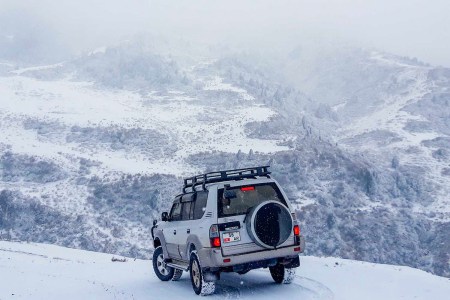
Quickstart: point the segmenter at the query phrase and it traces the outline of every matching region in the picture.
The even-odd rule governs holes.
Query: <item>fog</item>
[[[395,1],[383,0],[253,0],[249,1],[183,0],[129,0],[125,1],[113,0],[42,0],[38,1],[26,0],[0,0],[0,35],[7,37],[25,35],[24,40],[33,37],[33,43],[25,43],[27,47],[56,48],[71,54],[118,42],[138,33],[149,33],[169,37],[182,37],[198,42],[244,45],[248,47],[291,47],[305,38],[312,37],[323,40],[343,40],[368,47],[373,47],[400,55],[410,56],[434,64],[450,66],[450,19],[447,15],[450,10],[450,1],[446,0],[399,0]]]

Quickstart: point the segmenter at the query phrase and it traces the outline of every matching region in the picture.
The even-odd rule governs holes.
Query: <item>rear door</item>
[[[182,220],[179,225],[179,234],[178,238],[179,244],[179,249],[180,255],[183,260],[189,260],[189,255],[187,247],[189,246],[188,243],[189,236],[193,235],[199,237],[208,232],[207,224],[201,220],[205,212],[207,202],[208,192],[206,191],[199,191],[195,193],[183,195],[182,200]]]
[[[246,216],[251,208],[265,201],[272,200],[278,201],[287,206],[286,201],[277,185],[272,182],[264,183],[252,184],[230,187],[226,190],[231,190],[236,194],[236,198],[230,199],[224,198],[224,188],[218,190],[218,220],[222,246],[222,253],[226,256],[259,251],[266,249],[255,243],[247,232],[246,223]],[[290,238],[287,243],[294,242],[292,235],[292,242]]]

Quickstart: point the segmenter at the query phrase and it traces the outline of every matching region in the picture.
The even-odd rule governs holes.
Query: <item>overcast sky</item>
[[[398,54],[417,57],[424,61],[450,67],[450,0],[281,0],[121,0],[0,0],[0,17],[5,21],[9,15],[9,31],[13,27],[21,28],[32,20],[41,22],[73,48],[95,47],[121,40],[128,35],[141,32],[159,33],[163,35],[180,35],[202,41],[253,43],[262,40],[270,41],[289,40],[293,42],[303,36],[318,36],[322,38],[342,38]]]

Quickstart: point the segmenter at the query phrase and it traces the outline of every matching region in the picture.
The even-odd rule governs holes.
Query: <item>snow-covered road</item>
[[[71,249],[49,245],[19,243],[0,241],[0,300],[15,299],[62,299],[66,300],[77,299],[200,299],[193,293],[187,272],[178,282],[160,282],[152,272],[151,261],[129,259],[125,262],[111,262],[112,255]],[[254,270],[244,275],[232,274],[223,274],[214,295],[207,297],[211,299],[275,299],[370,299],[431,299],[435,300],[446,299],[450,293],[450,279],[435,276],[422,271],[406,267],[382,265],[332,258],[302,257],[302,265],[293,284],[289,285],[276,285],[266,270]]]

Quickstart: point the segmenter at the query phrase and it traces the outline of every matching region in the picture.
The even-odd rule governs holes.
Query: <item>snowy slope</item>
[[[280,136],[275,139],[261,139],[248,137],[245,131],[247,123],[266,121],[277,114],[273,109],[260,103],[245,91],[225,82],[214,73],[203,73],[197,69],[208,65],[209,61],[191,64],[187,69],[196,89],[182,85],[169,87],[163,84],[156,84],[146,89],[131,89],[114,87],[99,83],[88,76],[81,78],[75,76],[67,65],[74,64],[79,68],[80,60],[45,66],[38,66],[19,69],[7,68],[0,78],[0,191],[17,191],[27,199],[14,203],[38,203],[47,211],[51,210],[66,217],[87,224],[102,237],[99,245],[106,245],[105,239],[116,241],[126,236],[127,240],[121,244],[120,249],[131,249],[125,243],[131,243],[144,250],[150,222],[168,208],[168,199],[178,193],[179,187],[173,183],[176,177],[191,175],[203,171],[206,166],[193,166],[188,160],[190,156],[203,152],[220,151],[232,153],[252,151],[266,153],[281,151],[289,148],[278,144],[286,137]],[[114,224],[124,224],[125,220],[113,220],[109,210],[100,213],[88,202],[94,188],[89,182],[101,180],[103,184],[114,183],[125,175],[139,177],[146,176],[170,175],[170,192],[155,188],[155,181],[143,183],[140,188],[134,188],[126,194],[143,193],[128,203],[142,213],[142,205],[147,206],[146,221],[127,211],[127,217],[133,216],[134,222],[119,228],[128,232],[122,236],[120,232],[112,233]],[[24,167],[19,161],[28,161],[38,167],[53,163],[56,180],[42,181],[28,178],[29,166]],[[15,219],[6,215],[6,221],[1,221],[3,211],[0,207],[0,230],[0,237],[9,230],[7,222]],[[82,245],[69,238],[71,246],[99,250],[89,242]],[[14,231],[30,233],[30,229],[18,230],[22,224],[11,228],[14,239]],[[163,199],[163,207],[157,204],[154,198]],[[137,57],[139,61],[146,61],[146,55]],[[44,230],[39,230],[37,235],[48,235]],[[6,162],[9,153],[16,158]],[[96,58],[106,55],[97,51]],[[107,66],[114,60],[101,62]],[[47,72],[54,72],[55,76],[46,76]],[[118,253],[114,248],[108,252]],[[32,219],[39,213],[33,212]],[[68,236],[61,234],[62,240]],[[21,175],[15,174],[22,169]]]
[[[431,125],[436,117],[429,113],[422,113],[408,108],[413,106],[434,94],[439,95],[442,91],[437,83],[431,79],[429,73],[434,69],[428,66],[404,64],[375,52],[372,57],[373,62],[383,65],[399,67],[395,79],[397,83],[405,83],[406,89],[393,92],[391,91],[382,93],[380,97],[381,102],[373,105],[373,109],[368,113],[343,123],[342,127],[337,132],[338,140],[350,149],[356,148],[360,151],[368,152],[372,155],[381,155],[386,157],[388,162],[395,156],[401,165],[413,168],[421,168],[424,176],[434,187],[434,197],[432,205],[422,206],[418,205],[414,208],[416,212],[430,215],[434,219],[444,222],[450,220],[450,177],[444,175],[444,171],[448,166],[448,161],[436,158],[435,151],[440,150],[436,147],[430,147],[426,142],[441,137],[448,137],[447,133],[440,131],[439,126]],[[412,130],[409,124],[422,124],[422,128]],[[445,112],[446,107],[440,108]]]
[[[199,299],[192,290],[188,274],[185,272],[180,282],[160,282],[152,272],[151,261],[129,259],[125,262],[111,262],[112,255],[77,250],[42,244],[30,244],[0,241],[0,299],[67,299]],[[446,299],[450,291],[450,280],[408,267],[382,265],[331,258],[301,257],[302,265],[293,284],[289,285],[276,285],[266,270],[254,270],[245,275],[231,274],[223,274],[215,294],[210,299],[273,299],[278,296],[287,299],[343,299],[347,300],[374,299],[380,300],[397,299],[431,299],[435,300]]]
[[[247,123],[267,120],[277,113],[271,109],[258,103],[243,90],[223,83],[219,77],[199,76],[195,77],[201,87],[198,93],[162,89],[144,94],[127,90],[99,88],[92,83],[60,79],[52,81],[41,80],[25,76],[30,72],[60,67],[64,64],[55,64],[11,71],[8,76],[0,77],[0,156],[6,150],[19,154],[37,157],[56,162],[62,170],[75,175],[79,170],[78,159],[94,160],[96,165],[90,174],[101,176],[112,173],[141,174],[169,174],[177,176],[187,175],[200,171],[185,161],[188,156],[204,151],[247,152],[252,150],[266,153],[287,150],[286,146],[279,146],[277,140],[258,139],[246,137],[245,128]],[[0,188],[18,189],[24,194],[38,197],[42,203],[67,213],[81,213],[86,207],[86,190],[70,178],[54,184],[36,185],[0,181]],[[121,141],[134,130],[141,134],[135,139],[131,148],[122,147],[130,141]],[[228,101],[243,101],[232,106],[224,104]],[[116,144],[110,144],[110,138],[118,140]],[[224,98],[214,103],[215,97]],[[48,194],[44,200],[42,194]]]
[[[251,99],[246,92],[236,89],[229,85],[221,85],[217,78],[205,82],[205,91],[217,90],[230,92],[233,98],[245,100],[245,104],[231,106],[215,105],[199,103],[196,98],[181,92],[168,91],[162,95],[156,91],[145,96],[122,90],[98,90],[91,83],[62,80],[58,81],[42,81],[21,76],[0,77],[0,114],[2,133],[0,142],[11,146],[14,152],[31,154],[56,159],[66,156],[92,158],[101,161],[107,169],[133,173],[160,173],[180,175],[192,171],[191,167],[182,164],[180,160],[193,153],[216,150],[231,152],[254,150],[264,152],[273,152],[287,149],[276,144],[277,141],[252,139],[245,137],[244,126],[250,122],[267,120],[276,113],[269,108],[262,106]],[[163,153],[156,157],[149,157],[144,154],[131,154],[124,151],[107,151],[97,152],[98,145],[90,145],[86,147],[67,142],[64,138],[65,131],[59,132],[61,139],[44,140],[34,133],[24,128],[23,122],[30,118],[35,118],[48,123],[57,122],[61,128],[67,127],[68,131],[72,126],[89,127],[107,127],[115,126],[125,129],[136,128],[154,130],[166,135],[170,141],[175,141],[178,149],[170,159]]]
[[[247,57],[242,63],[235,59],[194,55],[191,59],[170,58],[139,50],[131,45],[105,49],[64,63],[18,69],[14,64],[1,64],[0,85],[0,203],[7,203],[0,210],[0,238],[52,243],[70,247],[147,258],[149,254],[147,243],[152,220],[168,209],[172,198],[179,191],[180,177],[205,171],[268,163],[296,206],[310,243],[309,254],[326,255],[413,266],[448,276],[449,239],[444,221],[449,220],[449,176],[440,175],[449,162],[444,148],[438,160],[434,158],[436,150],[422,144],[423,140],[437,137],[438,127],[419,133],[403,128],[412,121],[423,122],[425,117],[403,109],[429,92],[433,85],[427,78],[428,67],[396,63],[391,70],[392,58],[375,54],[348,71],[353,79],[362,66],[376,66],[368,72],[375,83],[389,75],[389,94],[378,84],[363,93],[369,99],[378,99],[373,107],[361,99],[331,94],[330,110],[339,117],[330,124],[326,107],[319,113],[311,109],[322,97],[308,98],[301,92],[284,85],[283,79],[269,69],[255,70]],[[377,130],[397,135],[401,139],[382,147],[378,143],[386,138],[376,136]],[[318,72],[319,81],[342,79],[348,83],[354,81],[334,71],[327,76]],[[401,159],[398,170],[389,166],[394,152]],[[374,159],[380,150],[387,153],[387,159]],[[341,92],[344,96],[355,87],[344,85]],[[409,149],[414,147],[424,152],[419,155]],[[340,146],[326,137],[332,135]],[[430,167],[416,172],[415,167]],[[54,223],[64,225],[54,230]]]
[[[347,151],[365,155],[373,162],[384,167],[410,172],[423,177],[418,181],[429,186],[416,188],[430,191],[430,202],[423,205],[415,205],[414,211],[422,216],[438,222],[448,222],[450,218],[450,184],[448,151],[450,147],[445,142],[449,137],[450,96],[448,89],[450,78],[448,69],[428,65],[415,59],[407,58],[375,50],[340,47],[325,47],[319,44],[317,50],[309,53],[301,47],[293,53],[292,64],[287,64],[287,73],[293,84],[314,99],[307,109],[328,138],[336,142]]]

